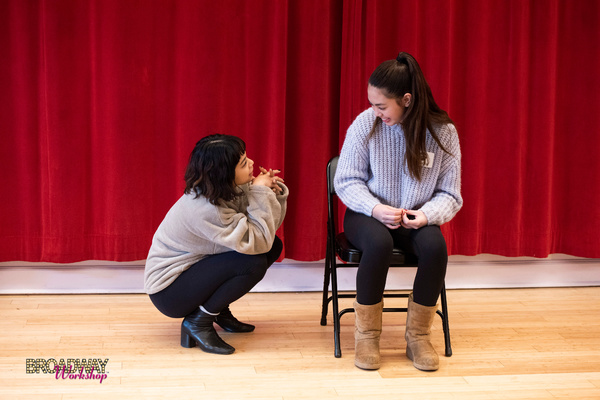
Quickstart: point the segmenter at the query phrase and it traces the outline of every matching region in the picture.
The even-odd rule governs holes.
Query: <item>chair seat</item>
[[[343,232],[336,235],[336,251],[341,260],[348,263],[359,263],[362,255],[362,252],[355,247],[347,238]],[[408,254],[399,248],[394,247],[392,253],[392,265],[401,265],[407,267],[417,265],[418,260],[416,256],[412,254]]]

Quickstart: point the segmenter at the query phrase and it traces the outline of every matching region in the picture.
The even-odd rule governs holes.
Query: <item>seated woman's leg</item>
[[[374,218],[354,212],[348,209],[344,219],[344,230],[349,241],[363,252],[357,273],[357,297],[354,303],[355,317],[355,365],[362,369],[372,370],[380,368],[380,358],[379,343],[382,326],[383,294],[393,248],[393,240],[387,228]]]
[[[362,252],[361,260],[358,268],[356,280],[357,290],[357,300],[360,304],[369,305],[379,303],[382,299],[392,254],[393,246],[393,241],[388,229],[376,219],[347,209],[344,220],[344,231],[349,241]]]
[[[435,306],[444,283],[447,267],[448,258],[446,242],[442,234],[439,226],[431,225],[410,232],[415,252],[418,257],[418,267],[413,287],[413,300],[417,303],[426,306]]]
[[[437,310],[437,300],[443,286],[447,264],[447,250],[445,240],[438,226],[428,226],[410,232],[415,252],[419,258],[417,272],[413,287],[413,292],[409,298],[405,336],[407,343],[406,355],[412,361],[415,367],[421,370],[431,371],[439,369],[439,357],[431,343],[430,338],[431,327]]]

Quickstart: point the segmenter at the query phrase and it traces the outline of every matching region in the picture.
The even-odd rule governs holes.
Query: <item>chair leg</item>
[[[446,294],[445,283],[441,292],[441,303],[443,316],[442,320],[444,337],[445,341],[445,356],[449,358],[452,354],[449,325],[448,315],[448,311]]]
[[[330,262],[331,273],[332,301],[332,313],[334,329],[334,341],[335,347],[334,354],[336,358],[340,358],[342,354],[341,354],[340,331],[340,318],[338,300],[337,275],[336,266],[336,262],[332,255]]]
[[[329,251],[326,252],[325,269],[324,276],[323,293],[322,306],[321,323],[320,321],[321,326],[327,326],[327,320],[329,291],[329,287],[331,271],[331,264]],[[327,248],[329,248],[329,244],[328,242]]]

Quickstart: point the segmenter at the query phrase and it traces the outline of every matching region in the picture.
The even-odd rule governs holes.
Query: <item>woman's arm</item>
[[[213,234],[209,236],[215,246],[215,253],[223,252],[223,247],[244,254],[261,254],[270,250],[274,240],[276,232],[282,221],[284,216],[281,203],[271,188],[261,185],[250,185],[246,193],[248,203],[246,212],[240,212],[231,206],[231,202],[224,206],[217,206],[218,217],[213,225],[209,227]],[[287,187],[280,182],[281,191],[288,192]],[[282,194],[285,198],[287,198],[287,194]]]
[[[368,118],[369,114],[361,113],[352,124],[349,128],[341,151],[334,180],[334,185],[336,192],[343,203],[351,209],[369,216],[372,216],[373,208],[381,202],[369,191],[366,183],[370,177],[368,138],[368,134],[372,126],[373,118]]]
[[[434,193],[431,199],[420,208],[427,218],[429,225],[441,225],[449,221],[456,215],[463,205],[463,199],[461,193],[461,154],[458,134],[453,124],[448,124],[440,131],[440,139],[450,154],[442,151],[442,162]]]

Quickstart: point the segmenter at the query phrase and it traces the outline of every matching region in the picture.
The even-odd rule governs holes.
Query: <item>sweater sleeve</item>
[[[442,156],[442,161],[440,171],[432,198],[421,207],[421,211],[423,211],[428,220],[428,225],[441,225],[451,220],[463,206],[463,199],[461,195],[461,154],[458,135],[454,126],[450,124],[444,127],[440,132],[440,140],[449,153],[441,152]]]
[[[368,111],[358,116],[349,128],[340,154],[334,179],[334,186],[337,194],[343,203],[353,211],[362,213],[368,216],[372,216],[372,211],[375,206],[381,203],[371,192],[367,186],[367,182],[371,176],[368,143],[368,135],[375,118],[368,118]]]
[[[284,184],[280,182],[280,183],[277,184],[281,187],[283,193],[279,194],[276,194],[277,201],[280,203],[281,208],[280,217],[277,223],[277,229],[281,226],[286,215],[287,209],[287,199],[289,195],[289,191],[288,187]]]
[[[276,196],[269,187],[250,185],[246,194],[248,202],[246,213],[240,212],[233,207],[219,206],[218,221],[212,228],[214,234],[211,238],[216,247],[220,246],[244,254],[260,254],[268,252],[271,248],[277,231],[282,222],[285,215],[285,205],[289,191],[285,185],[280,184],[284,190],[283,195]],[[219,252],[217,247],[214,252]]]

